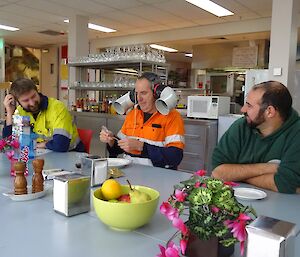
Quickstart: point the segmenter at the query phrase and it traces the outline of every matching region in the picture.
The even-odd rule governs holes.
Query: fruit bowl
[[[101,188],[94,191],[93,196],[93,202],[96,214],[101,221],[105,224],[114,229],[121,230],[133,230],[144,225],[148,223],[154,214],[156,210],[158,204],[159,198],[159,192],[151,188],[143,186],[132,186],[138,190],[146,193],[152,198],[149,201],[141,203],[108,202],[104,200],[101,192]],[[121,185],[122,190],[122,194],[129,194],[130,189],[128,185]]]

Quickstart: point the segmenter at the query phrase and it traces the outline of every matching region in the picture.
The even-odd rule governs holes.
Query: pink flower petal
[[[199,188],[200,187],[200,183],[201,182],[197,181],[194,186],[195,188]]]
[[[166,250],[164,246],[163,248],[163,246],[159,244],[159,246],[161,253],[156,255],[156,257],[166,257],[165,252]]]
[[[218,207],[214,206],[211,208],[211,209],[213,213],[218,213],[220,210]]]
[[[181,239],[180,242],[180,248],[183,255],[185,255],[185,253],[187,245],[187,240],[183,239]]]
[[[206,172],[205,170],[198,170],[198,171],[194,173],[194,175],[203,176],[207,173]]]
[[[240,213],[238,219],[239,220],[248,221],[246,220],[251,220],[251,217],[250,217],[244,213]]]
[[[13,140],[11,143],[11,145],[13,148],[18,149],[20,146],[20,144],[18,140]]]
[[[176,189],[175,192],[175,196],[177,201],[180,202],[184,202],[187,195],[188,194],[178,189]]]
[[[178,218],[174,218],[172,222],[173,226],[180,230],[183,235],[187,235],[188,231],[188,228],[187,227],[182,220],[183,219]]]
[[[179,213],[177,209],[172,207],[169,202],[163,202],[160,207],[160,212],[164,215],[170,220],[172,221],[174,218],[179,216]]]
[[[170,242],[166,249],[165,254],[166,257],[180,257],[179,252],[179,250],[177,246],[172,242]]]

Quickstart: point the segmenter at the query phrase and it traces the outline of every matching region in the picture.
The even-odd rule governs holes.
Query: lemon
[[[116,180],[112,179],[107,179],[103,184],[101,189],[103,197],[107,200],[109,200],[118,199],[122,194],[121,185]]]

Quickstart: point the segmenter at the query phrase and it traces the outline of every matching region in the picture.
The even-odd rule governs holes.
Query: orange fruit
[[[122,194],[121,185],[116,180],[112,179],[109,179],[105,181],[102,186],[101,189],[102,194],[105,199],[105,200],[109,200],[118,199]]]

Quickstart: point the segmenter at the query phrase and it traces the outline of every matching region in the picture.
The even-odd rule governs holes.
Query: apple
[[[124,202],[130,203],[130,195],[128,194],[125,194],[121,195],[118,199],[118,201],[123,202]]]

